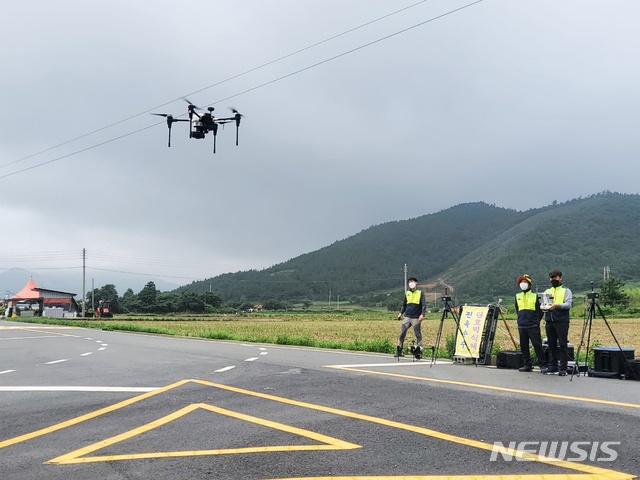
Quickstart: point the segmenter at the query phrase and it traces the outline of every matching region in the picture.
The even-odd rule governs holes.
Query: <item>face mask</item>
[[[417,285],[416,283],[412,282],[411,282],[408,284],[410,289],[415,289]]]
[[[525,291],[529,289],[530,288],[528,283],[527,282],[523,282],[519,284],[519,285],[522,291]]]
[[[552,287],[558,287],[560,285],[560,281],[556,279],[552,279],[551,282]]]

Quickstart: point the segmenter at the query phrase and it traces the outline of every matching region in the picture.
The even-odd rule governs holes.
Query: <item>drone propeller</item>
[[[181,97],[185,102],[189,104],[189,106],[195,108],[193,109],[197,109],[201,110],[201,108],[197,107],[195,104],[185,97]]]
[[[151,113],[152,115],[161,116],[166,118],[166,122],[169,130],[168,147],[170,147],[171,137],[171,128],[173,123],[176,122],[185,122],[189,120],[185,119],[177,119],[173,117],[174,116],[170,114],[158,113]]]

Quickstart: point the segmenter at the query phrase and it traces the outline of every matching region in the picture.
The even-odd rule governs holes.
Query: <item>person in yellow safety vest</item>
[[[517,278],[516,283],[519,287],[521,291],[515,297],[515,308],[517,315],[517,321],[520,340],[520,348],[522,353],[523,365],[519,370],[521,372],[529,372],[533,371],[530,350],[530,344],[533,345],[534,350],[538,359],[538,363],[543,374],[548,371],[547,363],[545,353],[542,344],[542,339],[540,329],[540,324],[543,314],[540,308],[540,301],[537,294],[531,291],[532,283],[531,275],[525,274]]]
[[[547,373],[551,374],[556,373],[560,376],[567,376],[568,352],[568,333],[570,321],[570,309],[572,305],[572,291],[562,285],[562,272],[555,269],[550,271],[549,275],[552,287],[545,291],[551,296],[553,303],[545,313],[545,319],[546,323],[545,328],[548,340],[548,344],[551,354],[551,361]]]
[[[417,350],[414,354],[418,360],[421,356],[421,348],[422,342],[421,325],[426,309],[426,297],[423,291],[417,289],[417,278],[411,276],[408,280],[408,285],[409,289],[406,291],[401,310],[398,316],[398,320],[402,320],[401,328],[395,355],[393,357],[403,357],[403,346],[408,329],[413,327],[416,338]]]

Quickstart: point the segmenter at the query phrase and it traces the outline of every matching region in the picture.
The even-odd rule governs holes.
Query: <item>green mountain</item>
[[[442,293],[447,285],[458,302],[489,302],[515,294],[515,278],[529,272],[540,290],[548,287],[548,271],[554,267],[563,271],[565,284],[576,291],[587,291],[593,281],[596,288],[602,283],[604,266],[609,267],[612,275],[627,281],[640,280],[640,196],[605,192],[524,212],[494,206],[482,202],[461,204],[439,212],[412,219],[376,225],[321,249],[259,271],[254,270],[222,275],[181,287],[178,291],[205,291],[212,287],[227,302],[263,303],[269,300],[296,302],[304,300],[326,300],[330,294],[333,300],[356,301],[368,295],[403,291],[405,264],[409,275],[419,277],[421,287],[428,291]]]

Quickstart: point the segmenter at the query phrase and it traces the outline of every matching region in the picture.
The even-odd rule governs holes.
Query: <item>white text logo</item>
[[[515,457],[515,461],[533,461],[539,456],[560,461],[582,462],[587,460],[609,462],[617,460],[618,452],[611,447],[622,443],[618,442],[576,441],[526,441],[518,442],[512,441],[506,446],[501,442],[494,442],[490,461],[497,461],[500,454],[503,461],[512,461]]]

